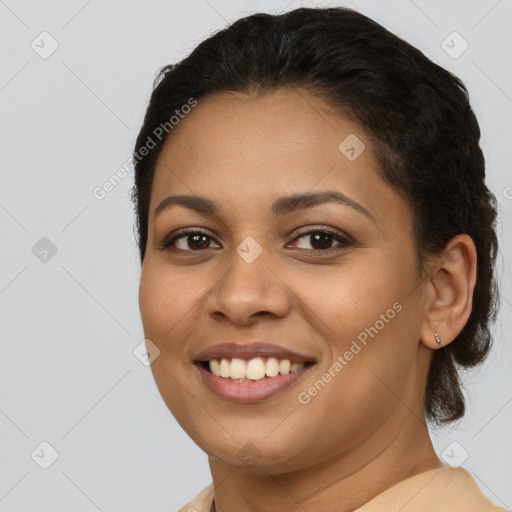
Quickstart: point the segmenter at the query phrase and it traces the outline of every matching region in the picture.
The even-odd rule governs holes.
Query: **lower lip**
[[[298,371],[284,375],[280,374],[274,377],[264,379],[252,382],[237,382],[218,377],[204,368],[201,364],[196,364],[203,381],[209,389],[222,398],[238,403],[253,403],[263,401],[279,393],[293,384],[315,365],[309,365]]]

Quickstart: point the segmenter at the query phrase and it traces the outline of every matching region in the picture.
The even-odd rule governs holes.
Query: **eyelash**
[[[340,246],[323,249],[301,249],[310,253],[328,253],[351,246],[354,242],[349,237],[341,235],[340,233],[324,228],[317,228],[305,232],[299,233],[292,242],[308,235],[321,234],[326,234],[333,238],[340,243]],[[210,248],[196,250],[188,249],[188,250],[172,248],[172,244],[177,240],[184,237],[195,234],[205,235],[207,238],[214,239],[210,235],[198,229],[194,229],[190,228],[180,232],[171,238],[167,237],[160,245],[160,249],[178,252],[197,252],[206,251]]]

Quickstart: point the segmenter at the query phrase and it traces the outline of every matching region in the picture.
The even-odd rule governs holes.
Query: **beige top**
[[[415,475],[399,482],[376,496],[354,512],[482,512],[507,512],[506,509],[495,506],[488,498],[484,496],[472,476],[462,467],[444,467]],[[215,512],[214,497],[214,487],[212,483],[200,492],[194,499],[184,506],[177,512]]]

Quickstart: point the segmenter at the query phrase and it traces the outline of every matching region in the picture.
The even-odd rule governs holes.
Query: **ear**
[[[470,235],[462,234],[452,238],[440,255],[436,257],[432,265],[428,286],[425,321],[422,327],[420,338],[422,343],[431,349],[437,349],[452,342],[462,330],[470,316],[474,289],[476,281],[477,258],[475,245]],[[441,340],[441,346],[436,342],[435,334],[436,332]]]

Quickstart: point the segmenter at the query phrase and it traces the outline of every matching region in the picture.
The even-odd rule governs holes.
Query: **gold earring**
[[[442,343],[442,341],[437,332],[435,332],[434,335],[436,341],[438,345],[441,345]]]

